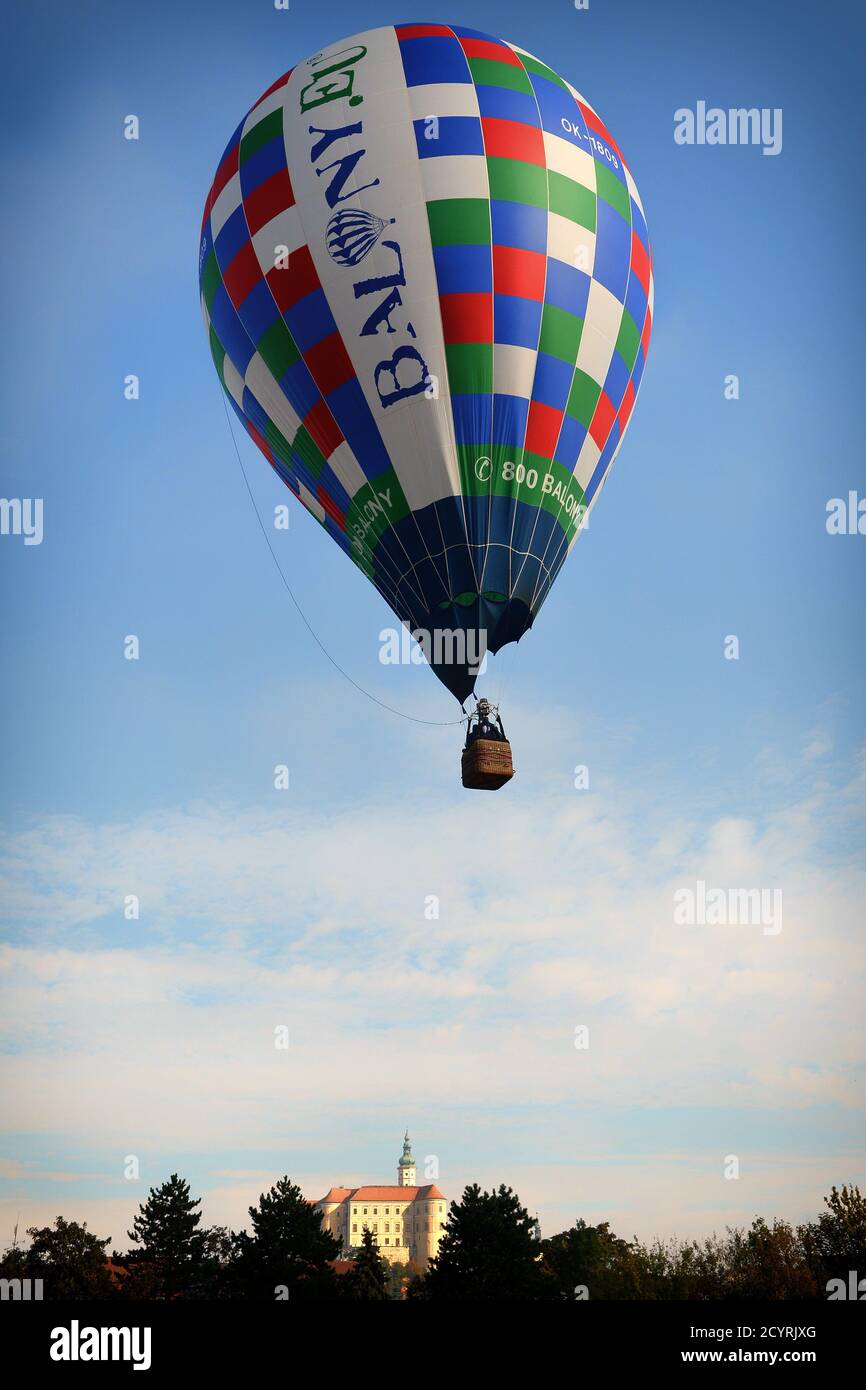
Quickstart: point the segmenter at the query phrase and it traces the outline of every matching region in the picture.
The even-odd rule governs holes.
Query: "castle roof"
[[[352,1189],[340,1187],[332,1188],[319,1202],[324,1203],[340,1203],[348,1199],[359,1201],[408,1201],[447,1200],[434,1183],[422,1186],[399,1185],[365,1186]]]
[[[324,1203],[337,1203],[343,1201],[354,1190],[341,1187],[332,1187],[324,1197],[320,1201]]]

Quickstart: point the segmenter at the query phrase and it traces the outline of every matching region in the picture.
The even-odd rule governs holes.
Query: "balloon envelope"
[[[460,26],[412,24],[381,28],[335,43],[281,77],[252,107],[227,144],[206,202],[199,257],[202,306],[216,368],[237,414],[274,469],[421,640],[435,673],[461,701],[472,691],[479,654],[518,639],[532,623],[605,480],[631,415],[648,348],[653,299],[650,243],[639,194],[618,145],[588,102],[553,70],[519,47]]]

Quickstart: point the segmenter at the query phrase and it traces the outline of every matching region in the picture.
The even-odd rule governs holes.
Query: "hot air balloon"
[[[472,693],[484,655],[519,639],[532,624],[606,479],[629,421],[646,360],[653,310],[652,259],[641,199],[620,148],[596,112],[569,82],[521,47],[465,27],[417,23],[377,28],[331,45],[280,77],[255,103],[229,139],[205,204],[199,255],[201,302],[214,362],[230,403],[273,469],[369,579],[421,645],[435,674],[462,704]]]

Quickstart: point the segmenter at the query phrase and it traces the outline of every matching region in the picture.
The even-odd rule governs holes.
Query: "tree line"
[[[0,1261],[0,1279],[41,1279],[44,1299],[185,1300],[238,1299],[467,1300],[806,1300],[866,1296],[866,1199],[856,1186],[833,1187],[817,1219],[800,1225],[757,1217],[748,1228],[732,1228],[699,1241],[657,1240],[648,1244],[618,1237],[606,1222],[593,1226],[579,1218],[571,1228],[543,1240],[515,1191],[504,1185],[490,1192],[471,1184],[451,1207],[438,1253],[425,1270],[388,1264],[367,1229],[360,1246],[344,1253],[335,1237],[321,1227],[320,1214],[286,1175],[249,1207],[250,1229],[236,1232],[220,1226],[202,1227],[199,1205],[186,1181],[176,1174],[148,1193],[128,1233],[130,1249],[108,1253],[112,1238],[100,1239],[83,1224],[58,1217],[52,1226],[29,1228],[26,1247],[13,1240]]]

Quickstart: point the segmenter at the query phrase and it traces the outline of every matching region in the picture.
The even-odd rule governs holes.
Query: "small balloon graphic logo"
[[[391,218],[386,221],[375,215],[362,209],[345,209],[337,212],[329,219],[326,236],[328,252],[336,263],[347,266],[355,266],[367,255],[381,235],[382,231],[396,219]]]

